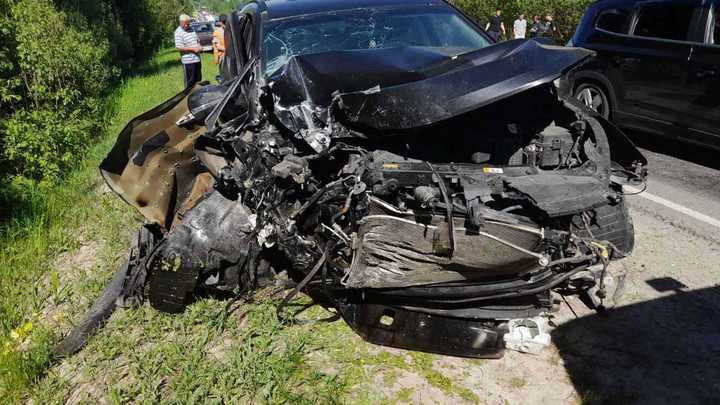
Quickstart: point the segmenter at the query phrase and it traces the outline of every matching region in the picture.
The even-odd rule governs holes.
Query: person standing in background
[[[514,21],[513,28],[514,39],[523,39],[526,37],[527,23],[526,19],[524,18],[524,14],[520,14],[518,18]]]
[[[227,15],[219,15],[219,26],[216,27],[213,33],[213,45],[214,61],[216,65],[220,65],[221,61],[225,54],[224,31],[227,18]]]
[[[549,14],[545,16],[545,20],[540,23],[540,27],[538,32],[538,36],[542,36],[550,38],[554,38],[555,34],[557,30],[553,21],[553,17]]]
[[[175,31],[174,35],[175,45],[181,55],[181,60],[184,68],[185,88],[190,87],[202,80],[201,58],[197,55],[203,51],[196,33],[190,29],[190,17],[184,14],[179,17],[180,26]]]
[[[540,18],[538,15],[534,15],[536,16],[533,16],[533,21],[530,28],[529,33],[529,38],[533,38],[537,36],[540,28],[541,20],[540,22]]]
[[[501,39],[501,35],[505,37],[506,31],[501,17],[502,11],[498,9],[494,15],[490,19],[485,29],[488,33],[495,41],[499,41]]]

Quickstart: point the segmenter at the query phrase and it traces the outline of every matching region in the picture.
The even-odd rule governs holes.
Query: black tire
[[[611,258],[616,259],[628,255],[633,251],[634,245],[634,224],[623,199],[620,203],[613,205],[606,205],[592,210],[589,225],[590,231],[587,230],[580,215],[575,215],[572,219],[572,224],[574,229],[574,233],[584,238],[594,238],[600,241],[609,241],[619,250],[621,254],[612,254]]]
[[[579,84],[575,89],[573,96],[578,100],[583,103],[589,108],[599,113],[604,119],[610,119],[611,111],[611,106],[609,97],[606,90],[601,86],[592,82],[585,82]]]
[[[122,292],[125,279],[128,269],[127,261],[114,275],[99,297],[92,305],[82,320],[54,349],[55,355],[61,357],[67,357],[80,351],[86,344],[89,338],[93,336],[107,321],[116,308],[116,301]]]

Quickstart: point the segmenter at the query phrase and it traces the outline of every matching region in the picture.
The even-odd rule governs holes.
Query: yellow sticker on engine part
[[[502,168],[487,167],[483,167],[483,172],[486,173],[496,174],[500,174],[504,173]]]
[[[400,168],[400,164],[396,163],[384,163],[383,166],[384,169],[398,169]]]

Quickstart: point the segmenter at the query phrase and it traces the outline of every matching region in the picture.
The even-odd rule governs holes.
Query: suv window
[[[641,7],[638,13],[638,18],[633,35],[639,36],[684,41],[688,39],[688,34],[694,10],[694,6],[689,4],[654,4]]]
[[[191,24],[191,29],[196,32],[212,32],[213,30],[212,24],[208,23],[194,23],[196,24]]]
[[[715,8],[714,13],[712,26],[713,32],[711,39],[713,44],[720,45],[720,11],[716,9]]]
[[[610,9],[602,12],[597,18],[596,27],[600,29],[615,33],[619,33],[623,34],[627,32],[628,13],[626,11],[618,9]]]

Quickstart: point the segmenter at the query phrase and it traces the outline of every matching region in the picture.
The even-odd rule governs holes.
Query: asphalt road
[[[650,136],[631,132],[631,137],[638,145],[648,160],[649,173],[646,191],[640,195],[628,197],[632,206],[646,215],[652,215],[673,225],[678,229],[715,244],[720,244],[720,152],[713,151],[674,141],[654,138]]]
[[[578,402],[601,403],[713,403],[720,396],[720,273],[720,153],[671,141],[650,138],[640,134],[629,134],[648,158],[649,176],[645,193],[628,197],[636,232],[636,245],[632,256],[612,264],[610,269],[617,274],[625,274],[628,280],[626,291],[616,307],[604,315],[592,313],[577,300],[569,301],[577,316],[566,305],[557,316],[558,327],[552,332],[554,348],[562,359],[562,365],[573,386]]]

